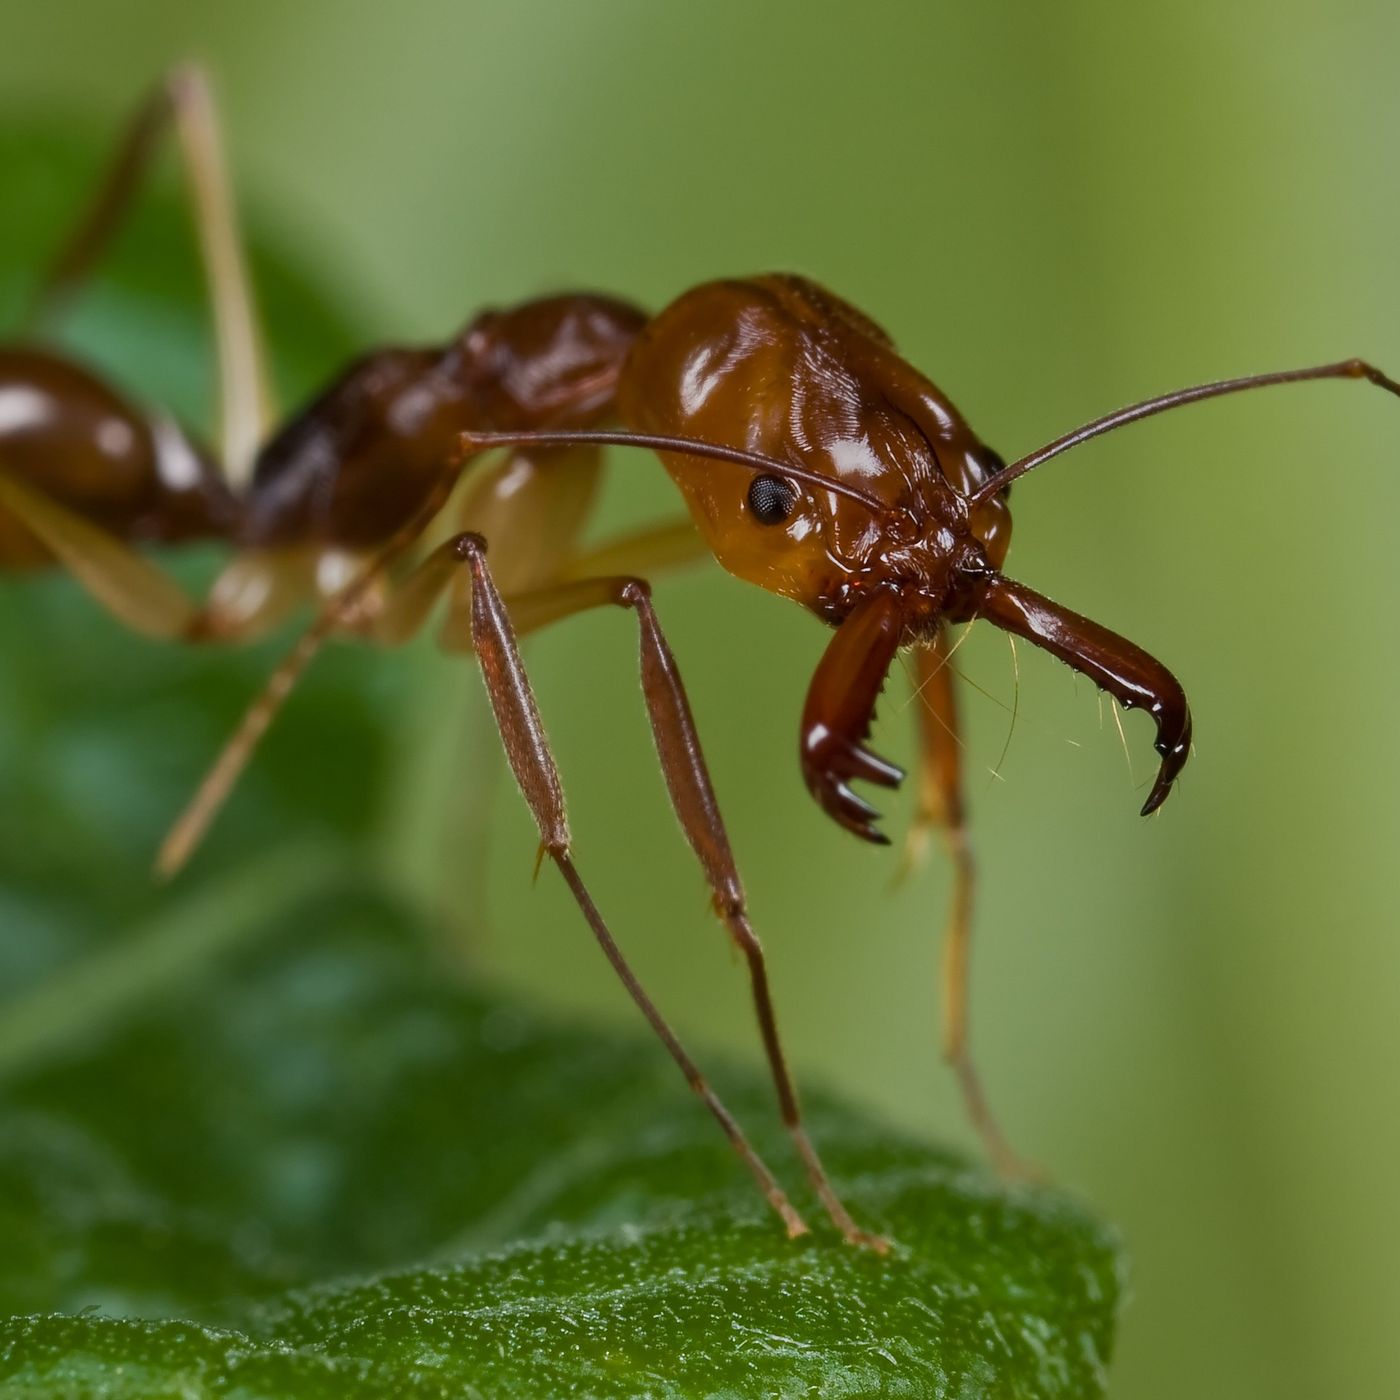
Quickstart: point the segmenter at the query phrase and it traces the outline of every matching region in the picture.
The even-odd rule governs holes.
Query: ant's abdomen
[[[206,455],[171,419],[146,417],[92,372],[54,353],[30,348],[0,348],[0,472],[25,484],[90,523],[130,542],[169,543],[230,535],[238,508]],[[0,507],[0,568],[37,567],[53,561],[49,550],[23,525]]]
[[[643,312],[604,296],[576,295],[542,299],[477,316],[460,336],[443,347],[380,350],[355,361],[261,451],[247,503],[242,542],[253,547],[308,542],[354,549],[380,545],[419,511],[458,456],[457,437],[466,430],[583,429],[614,418],[617,384],[627,352],[647,320]]]

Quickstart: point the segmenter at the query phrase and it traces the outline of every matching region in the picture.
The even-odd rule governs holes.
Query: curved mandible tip
[[[896,592],[882,591],[868,598],[840,625],[819,662],[808,691],[802,717],[799,756],[805,783],[823,810],[845,829],[875,844],[888,844],[888,838],[875,826],[880,814],[849,786],[855,780],[867,781],[886,788],[896,788],[905,776],[902,769],[871,751],[865,744],[884,680],[902,639],[904,627],[903,605]]]

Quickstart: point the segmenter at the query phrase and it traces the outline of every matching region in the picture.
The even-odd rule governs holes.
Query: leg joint
[[[557,863],[569,861],[571,853],[571,835],[561,816],[552,821],[542,821],[538,823],[541,836],[537,850],[535,870],[536,877],[545,858]]]
[[[639,577],[629,577],[621,583],[617,597],[620,605],[636,609],[650,600],[652,591],[649,582]]]
[[[1353,357],[1344,363],[1344,372],[1350,377],[1365,380],[1392,393],[1400,395],[1400,385],[1372,363],[1359,357]]]
[[[487,543],[483,536],[475,532],[463,532],[450,539],[447,544],[449,552],[460,561],[467,562],[484,556],[487,551]]]
[[[733,941],[746,956],[763,960],[763,950],[761,942],[749,919],[745,903],[741,894],[736,897],[716,896],[715,908],[728,930]]]

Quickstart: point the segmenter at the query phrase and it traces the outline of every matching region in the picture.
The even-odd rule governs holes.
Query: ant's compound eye
[[[751,481],[747,494],[747,504],[754,517],[763,525],[777,525],[788,519],[795,504],[797,493],[792,484],[782,478],[771,475],[758,475]]]

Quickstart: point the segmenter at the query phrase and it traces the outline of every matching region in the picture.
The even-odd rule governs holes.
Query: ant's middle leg
[[[170,71],[144,102],[122,138],[97,191],[41,279],[22,326],[31,335],[51,325],[77,291],[118,230],[169,128],[174,130],[188,186],[214,327],[217,364],[221,459],[227,478],[237,487],[249,481],[256,452],[275,410],[264,362],[261,333],[241,239],[216,108],[206,75],[196,66],[181,66]]]
[[[614,605],[632,609],[639,624],[642,686],[650,724],[672,805],[710,887],[713,906],[747,964],[756,1016],[785,1127],[793,1140],[810,1181],[829,1216],[848,1242],[884,1251],[887,1243],[857,1226],[833,1186],[803,1123],[798,1095],[779,1036],[764,950],[750,920],[745,896],[681,677],[652,603],[649,584],[634,576],[613,576],[565,582],[504,600],[513,626],[519,618],[521,630],[531,630],[593,608]],[[680,551],[684,538],[673,528],[637,537],[637,553]],[[474,591],[470,627],[473,646],[480,650],[481,625]],[[450,634],[460,639],[464,629],[458,621]],[[615,557],[625,557],[617,545],[610,552]],[[491,665],[482,657],[490,685]],[[473,566],[473,586],[477,586],[477,567]]]
[[[569,582],[625,574],[651,577],[713,557],[711,550],[688,515],[669,523],[620,536],[573,558],[559,571],[557,582]]]
[[[968,833],[962,779],[962,752],[948,628],[941,627],[930,645],[916,651],[914,659],[919,748],[917,808],[909,836],[906,863],[918,863],[929,830],[940,830],[953,866],[953,888],[943,943],[941,979],[943,1055],[956,1074],[968,1114],[988,1155],[1001,1173],[1008,1176],[1034,1175],[1011,1148],[990,1109],[971,1052],[969,1033],[970,952],[975,884],[975,865]]]

